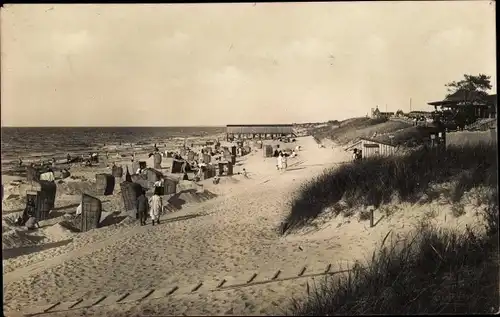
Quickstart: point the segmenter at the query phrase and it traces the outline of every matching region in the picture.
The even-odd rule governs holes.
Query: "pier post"
[[[373,207],[370,211],[370,227],[371,229],[374,225],[374,212]]]

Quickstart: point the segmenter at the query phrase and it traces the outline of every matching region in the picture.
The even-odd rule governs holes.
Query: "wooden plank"
[[[330,264],[328,264],[325,269],[324,273],[326,274],[327,272],[328,274],[331,269],[332,265]]]
[[[276,271],[268,270],[270,271],[260,272],[259,272],[257,276],[250,282],[253,284],[260,283],[270,281],[274,280],[273,279],[273,278],[277,273]]]
[[[107,295],[105,299],[96,304],[93,305],[95,306],[104,306],[111,305],[115,304],[119,302],[129,295],[129,293],[121,293],[119,294],[111,294]]]
[[[228,281],[226,279],[222,279],[218,285],[217,284],[216,288],[220,288]]]
[[[127,297],[120,301],[120,303],[130,302],[139,301],[147,297],[153,293],[154,291],[154,289],[151,289],[147,290],[143,290],[131,293]]]
[[[305,272],[307,268],[305,265],[299,272],[297,276],[299,276],[299,277],[303,275]]]
[[[44,313],[47,309],[48,309],[55,305],[53,304],[42,304],[38,305],[25,308],[22,309],[22,314],[25,315],[32,315]]]
[[[198,290],[203,286],[203,282],[199,282],[201,283],[198,283],[195,287],[191,289],[191,292],[196,292]]]
[[[68,301],[59,303],[58,305],[50,309],[46,310],[46,312],[62,311],[69,310],[69,309],[82,301],[82,299],[77,299],[79,300]]]
[[[171,295],[175,293],[179,288],[178,286],[174,286],[168,293],[167,291],[167,295]]]
[[[226,279],[226,282],[222,288],[233,287],[231,286],[240,285],[246,284],[247,280],[248,282],[248,277],[247,277],[243,274],[239,274],[241,275],[235,277],[233,276],[228,276],[223,278]]]
[[[297,273],[296,268],[286,268],[282,269],[279,275],[279,278],[276,278],[281,280],[284,279],[293,278],[297,277]]]
[[[157,299],[161,298],[168,297],[172,291],[175,287],[169,287],[165,288],[162,288],[154,290],[154,291],[149,297],[148,295],[148,299]]]
[[[85,299],[74,306],[70,307],[71,309],[75,308],[75,309],[92,307],[94,304],[102,300],[102,296],[98,296],[100,297],[94,297]]]
[[[48,308],[43,311],[46,312],[47,312],[52,310],[61,304],[61,302],[56,302],[58,303],[53,304]]]
[[[252,282],[257,276],[259,274],[255,273],[246,281],[246,284],[248,284]]]
[[[94,306],[95,306],[102,302],[102,301],[106,299],[107,296],[101,296],[101,298],[96,301],[96,302],[91,305]]]

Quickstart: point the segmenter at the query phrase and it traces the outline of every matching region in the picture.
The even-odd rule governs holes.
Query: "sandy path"
[[[231,193],[202,204],[186,213],[195,213],[200,210],[206,215],[181,221],[166,223],[153,227],[136,227],[97,244],[9,273],[4,278],[4,294],[8,307],[17,308],[22,302],[45,300],[52,302],[87,295],[99,295],[111,292],[127,291],[149,287],[160,288],[176,283],[192,283],[204,278],[218,278],[222,275],[236,275],[240,272],[288,267],[295,267],[309,263],[313,264],[324,263],[334,256],[334,244],[328,250],[318,243],[304,244],[300,242],[291,243],[277,234],[276,228],[288,209],[287,203],[291,193],[305,179],[322,170],[325,162],[333,162],[334,154],[331,150],[319,149],[311,138],[303,139],[303,148],[308,150],[300,153],[300,160],[306,168],[293,170],[281,174],[275,170],[273,158],[265,160],[257,154],[248,158],[245,164],[254,175],[250,180],[242,180],[240,185],[231,187]],[[25,273],[33,274],[26,278]]]
[[[265,271],[309,266],[318,267],[341,261],[361,260],[370,255],[390,229],[396,234],[407,232],[433,208],[441,210],[432,219],[437,223],[445,223],[450,227],[460,227],[478,220],[471,208],[464,217],[454,219],[449,216],[449,207],[436,204],[423,206],[403,204],[398,205],[399,210],[370,229],[367,221],[361,222],[354,218],[324,216],[325,220],[318,219],[319,226],[285,237],[279,236],[276,229],[282,218],[289,210],[289,202],[298,186],[330,165],[345,161],[350,155],[338,148],[319,148],[311,138],[300,139],[304,150],[294,162],[290,161],[290,170],[284,173],[276,172],[274,159],[263,160],[260,152],[244,158],[244,165],[251,174],[251,179],[236,177],[221,186],[213,186],[207,181],[206,188],[219,194],[217,198],[172,214],[167,218],[198,215],[181,221],[165,222],[158,226],[125,228],[105,240],[55,259],[51,259],[27,268],[21,268],[4,276],[4,294],[7,308],[21,308],[25,302],[43,301],[56,302],[84,296],[97,296],[151,288],[156,289],[173,286],[193,285],[200,281]],[[170,315],[193,314],[269,314],[282,312],[293,295],[303,294],[305,282],[300,280],[274,283],[220,292],[201,291],[196,294],[174,294],[167,299],[147,300],[138,304],[128,304],[51,314],[55,316],[93,315],[98,316],[130,315],[138,312]],[[376,211],[376,220],[382,217],[381,211]],[[21,272],[31,272],[33,276],[25,277]]]

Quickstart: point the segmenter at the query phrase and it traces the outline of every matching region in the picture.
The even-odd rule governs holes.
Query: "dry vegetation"
[[[392,241],[381,247],[377,254],[373,254],[372,259],[364,265],[356,265],[345,276],[327,281],[314,290],[305,301],[293,300],[289,315],[315,316],[379,314],[449,314],[494,313],[498,308],[499,297],[498,292],[498,227],[493,227],[488,237],[479,237],[469,230],[464,234],[440,229],[423,223],[420,229],[401,241]],[[497,220],[498,214],[498,204],[494,203],[490,209],[490,215]]]
[[[329,124],[323,127],[310,129],[309,133],[319,140],[326,138],[341,144],[346,144],[359,138],[364,137],[372,137],[375,133],[380,134],[391,133],[411,126],[410,124],[397,121],[390,121],[386,119],[356,118],[353,119],[345,120],[337,124]]]
[[[286,220],[289,229],[298,228],[308,224],[327,208],[333,206],[341,201],[349,207],[368,206],[372,205],[377,207],[390,202],[396,197],[399,201],[414,202],[421,201],[424,196],[429,200],[436,198],[443,194],[453,203],[458,202],[464,193],[478,186],[488,186],[496,189],[497,179],[497,153],[496,146],[484,144],[478,144],[474,146],[460,147],[451,147],[442,152],[431,150],[421,149],[404,156],[382,157],[372,157],[356,163],[346,164],[325,172],[302,186]],[[436,193],[436,184],[448,183],[453,181],[454,187],[450,189],[442,189],[444,193]]]
[[[386,158],[370,158],[358,163],[351,163],[329,171],[303,186],[286,220],[289,230],[307,225],[327,208],[333,206],[337,213],[344,212],[338,201],[347,202],[347,208],[370,204],[381,208],[395,196],[402,201],[417,202],[427,202],[444,195],[453,206],[452,211],[458,218],[463,212],[463,206],[458,203],[465,192],[473,192],[480,187],[490,188],[490,194],[476,198],[478,204],[488,204],[487,208],[483,211],[487,232],[486,236],[479,236],[470,230],[463,233],[440,229],[422,222],[421,228],[404,239],[397,241],[384,239],[381,249],[364,265],[355,265],[350,272],[343,277],[325,282],[305,299],[294,299],[291,309],[286,313],[294,315],[331,315],[453,313],[490,313],[498,308],[498,205],[497,182],[497,153],[496,144],[478,144],[460,147],[451,147],[447,151],[439,153],[422,149],[405,156]],[[442,183],[454,184],[450,187],[434,186]],[[436,192],[436,188],[440,188],[445,192]]]

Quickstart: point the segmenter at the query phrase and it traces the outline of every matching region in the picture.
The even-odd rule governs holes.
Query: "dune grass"
[[[346,274],[333,276],[316,287],[303,298],[294,298],[285,314],[298,316],[384,314],[439,314],[492,313],[498,311],[499,291],[498,223],[499,219],[497,181],[497,159],[496,144],[478,144],[472,146],[454,147],[440,153],[421,150],[404,157],[375,158],[343,166],[335,170],[330,170],[302,187],[288,218],[291,228],[303,226],[320,214],[324,208],[330,206],[341,199],[349,201],[352,206],[363,204],[379,205],[389,201],[396,193],[401,200],[416,202],[423,195],[436,198],[441,193],[430,193],[431,185],[452,181],[455,185],[446,193],[451,204],[458,201],[465,192],[477,187],[490,187],[492,195],[478,198],[478,203],[488,206],[483,212],[486,229],[482,235],[475,233],[468,227],[464,233],[451,230],[442,229],[424,222],[414,231],[401,240],[394,241],[388,232],[381,245],[364,264],[356,263]]]
[[[362,137],[372,137],[376,131],[377,134],[391,133],[412,126],[408,123],[396,121],[391,121],[385,118],[376,119],[368,118],[356,118],[354,119],[346,120],[341,122],[335,126],[331,124],[323,127],[315,128],[310,130],[311,135],[320,140],[324,138],[328,138],[340,144],[347,144],[347,143]]]
[[[284,221],[287,225],[287,230],[303,227],[319,216],[327,207],[334,207],[341,199],[348,207],[365,206],[372,206],[378,207],[383,204],[391,202],[395,197],[400,201],[416,203],[424,196],[431,200],[439,197],[440,193],[433,192],[433,185],[453,181],[455,187],[446,193],[451,203],[459,201],[464,193],[474,187],[482,185],[497,188],[497,153],[496,144],[477,144],[463,147],[450,147],[445,151],[440,151],[421,149],[404,156],[380,157],[368,158],[360,162],[348,163],[325,172],[309,182],[302,185],[293,201],[291,210]]]
[[[345,275],[327,280],[314,289],[305,300],[294,299],[286,315],[316,316],[378,314],[437,314],[492,313],[498,310],[499,297],[498,238],[498,226],[494,233],[486,237],[477,236],[470,230],[463,234],[423,224],[421,228],[402,241],[394,241],[380,248],[365,265],[356,265]],[[496,216],[498,220],[498,205],[496,205]]]

